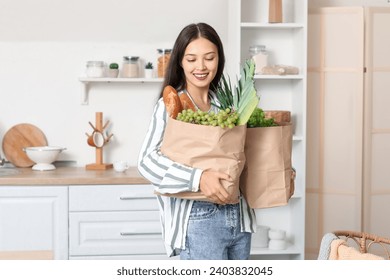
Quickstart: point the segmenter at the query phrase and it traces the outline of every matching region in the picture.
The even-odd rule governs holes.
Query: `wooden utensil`
[[[47,145],[47,141],[46,137],[42,131],[37,127],[31,124],[26,123],[22,123],[14,126],[6,132],[3,139],[2,146],[3,151],[7,160],[17,167],[31,167],[35,162],[31,161],[23,150],[23,148],[28,147],[45,146]]]
[[[89,123],[94,130],[93,134],[92,132],[92,137],[93,145],[89,144],[90,145],[95,147],[96,151],[96,161],[95,163],[87,164],[86,167],[87,170],[104,170],[109,169],[113,167],[113,164],[109,163],[103,163],[103,147],[107,144],[108,140],[112,137],[112,135],[105,139],[104,134],[104,129],[108,124],[108,120],[104,126],[103,125],[103,113],[101,112],[96,112],[95,116],[96,118],[96,122],[95,127],[90,121]],[[97,139],[93,138],[95,135],[99,135],[99,143],[97,143]]]

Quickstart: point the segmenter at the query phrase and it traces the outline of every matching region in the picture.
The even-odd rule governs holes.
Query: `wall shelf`
[[[241,24],[242,29],[243,28],[258,28],[277,29],[298,29],[303,28],[305,27],[301,24],[295,23],[277,23],[273,24],[265,23],[243,22]]]
[[[288,243],[287,248],[283,250],[273,250],[268,248],[255,247],[254,245],[251,249],[251,255],[281,255],[294,254],[298,255],[302,252],[300,252],[300,248],[297,247],[292,244]]]
[[[97,83],[124,83],[122,82],[129,83],[137,83],[162,82],[163,80],[163,78],[106,78],[89,78],[83,77],[78,79],[84,83],[96,82]]]
[[[81,104],[84,105],[88,105],[89,101],[89,89],[91,85],[91,84],[98,83],[152,83],[162,83],[163,79],[164,78],[106,78],[108,77],[102,78],[92,78],[82,77],[78,79],[82,83],[81,86]]]
[[[260,79],[264,80],[269,79],[273,79],[290,80],[300,80],[304,78],[304,76],[302,75],[256,75],[255,74],[254,79]]]

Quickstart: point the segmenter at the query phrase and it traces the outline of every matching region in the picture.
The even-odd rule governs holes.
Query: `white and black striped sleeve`
[[[166,111],[162,98],[157,103],[154,109],[153,115],[144,141],[138,159],[138,169],[141,175],[151,182],[156,187],[156,191],[163,193],[176,193],[188,191],[195,192],[199,190],[199,182],[202,170],[186,166],[182,164],[172,161],[161,153],[160,149],[165,129],[167,118],[168,117]]]

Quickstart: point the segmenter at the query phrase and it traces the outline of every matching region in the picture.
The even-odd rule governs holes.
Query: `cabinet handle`
[[[132,197],[122,196],[118,199],[123,200],[128,200],[143,199],[153,199],[153,197]]]
[[[142,235],[161,235],[161,233],[151,232],[120,232],[120,235],[123,236],[127,236]]]

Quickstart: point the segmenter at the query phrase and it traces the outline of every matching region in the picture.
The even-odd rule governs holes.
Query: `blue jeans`
[[[229,205],[220,205],[209,202],[195,201],[191,210],[186,240],[186,249],[181,251],[180,255],[180,259],[185,260],[197,260],[201,259],[206,260],[243,260],[249,258],[251,242],[251,233],[245,232],[241,232],[240,221],[240,213],[239,204]]]

